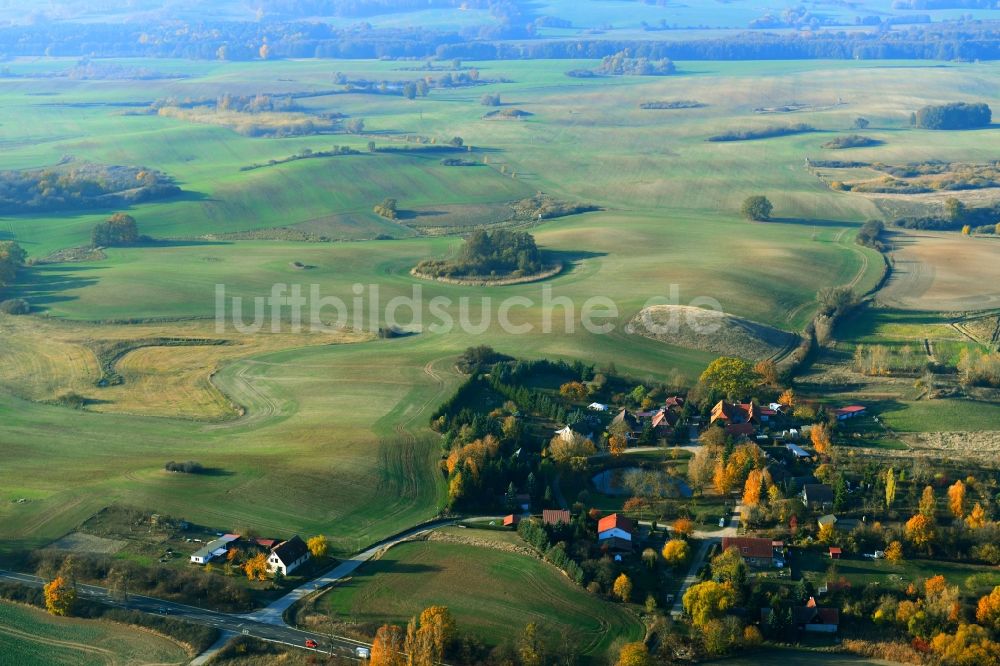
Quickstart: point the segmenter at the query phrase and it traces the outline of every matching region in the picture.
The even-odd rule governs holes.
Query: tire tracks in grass
[[[37,634],[23,631],[7,626],[0,625],[0,633],[11,637],[31,643],[36,643],[47,646],[67,649],[77,652],[81,652],[102,659],[103,663],[111,665],[119,664],[118,656],[111,650],[73,641],[69,641],[43,637]]]

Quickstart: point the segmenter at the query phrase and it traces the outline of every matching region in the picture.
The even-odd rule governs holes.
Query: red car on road
[[[312,639],[307,639],[305,642],[305,647],[310,648],[318,648],[318,642]]]

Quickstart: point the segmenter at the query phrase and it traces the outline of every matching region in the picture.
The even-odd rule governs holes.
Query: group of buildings
[[[282,540],[252,537],[244,537],[238,534],[226,534],[207,543],[190,556],[190,562],[197,564],[204,565],[216,560],[228,560],[230,551],[240,551],[251,556],[261,552],[265,553],[268,570],[272,573],[279,572],[283,575],[287,575],[310,559],[311,554],[305,542],[297,535],[287,540]]]

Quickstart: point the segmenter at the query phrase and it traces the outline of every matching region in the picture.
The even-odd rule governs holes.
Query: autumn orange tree
[[[934,523],[925,515],[919,512],[907,521],[904,527],[906,538],[911,542],[915,548],[926,548],[929,554],[936,535]]]
[[[959,480],[949,487],[947,492],[949,508],[956,519],[961,520],[965,517],[966,509],[966,486],[963,481]]]
[[[971,529],[976,529],[984,527],[986,525],[987,521],[985,510],[978,501],[973,507],[965,521],[968,528]]]
[[[759,469],[752,469],[748,475],[744,487],[743,499],[742,504],[753,507],[758,506],[761,502],[765,481],[765,476],[763,471]]]
[[[385,624],[377,630],[370,652],[369,666],[406,666],[406,660],[403,650],[404,646],[403,642],[404,638],[402,629],[398,626]]]
[[[408,655],[407,666],[431,666],[443,660],[445,652],[455,636],[455,625],[454,620],[448,608],[444,606],[432,606],[427,608],[417,617],[413,617],[408,624],[402,650]]]
[[[930,646],[941,664],[947,664],[951,666],[1000,666],[1000,643],[991,640],[988,633],[984,628],[977,625],[961,624],[954,634],[940,633],[934,637]]]
[[[672,525],[672,530],[675,535],[684,538],[690,537],[694,531],[694,523],[688,518],[681,517],[675,520]]]
[[[818,454],[825,455],[829,453],[831,446],[831,441],[829,428],[823,423],[813,424],[810,430],[810,437],[813,447]]]
[[[788,388],[781,393],[777,401],[780,404],[788,408],[796,407],[797,399],[794,389]]]
[[[627,450],[627,438],[620,434],[612,434],[608,439],[608,451],[614,456],[620,456]]]
[[[63,577],[59,576],[44,586],[43,590],[46,608],[52,615],[65,616],[70,615],[73,607],[77,598],[76,591],[70,583]]]
[[[978,623],[996,632],[1000,632],[1000,586],[996,586],[990,593],[979,599],[976,610],[976,619]]]
[[[587,387],[582,383],[578,381],[573,381],[561,384],[559,391],[561,396],[569,400],[579,401],[583,400],[587,397],[588,393]]]
[[[891,563],[897,564],[903,560],[903,550],[901,542],[897,540],[898,541],[892,541],[888,546],[885,552],[886,559]]]
[[[245,574],[250,581],[257,580],[263,581],[267,579],[268,567],[266,557],[263,553],[258,553],[247,560],[243,566]]]

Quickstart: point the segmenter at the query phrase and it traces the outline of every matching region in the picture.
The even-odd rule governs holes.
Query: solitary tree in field
[[[869,120],[863,117],[857,117],[854,121],[853,125],[855,129],[866,129],[870,124]]]
[[[773,205],[765,196],[759,195],[754,195],[746,198],[743,203],[741,209],[743,216],[752,221],[765,221],[769,220],[773,209]]]

